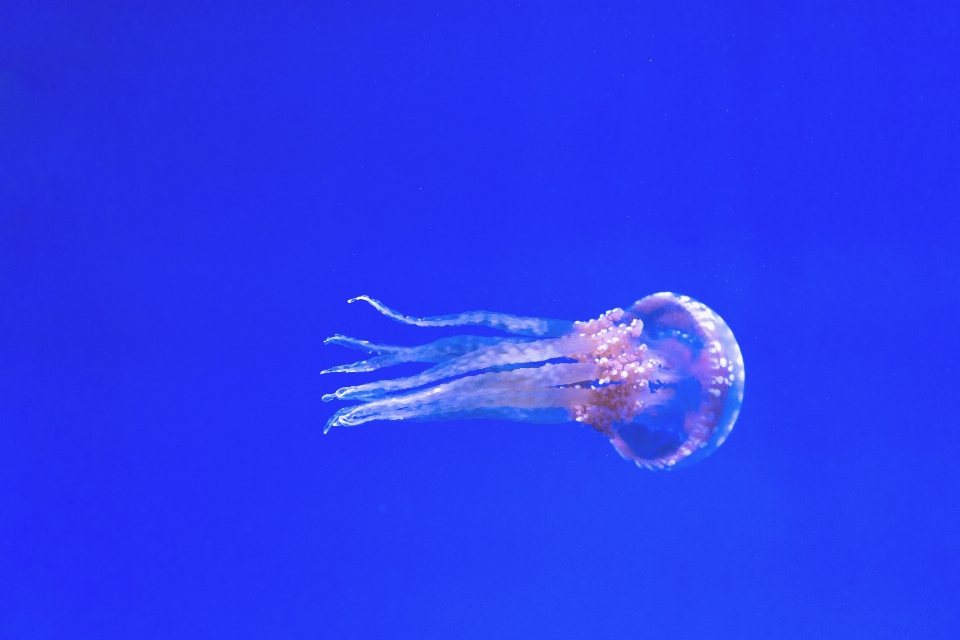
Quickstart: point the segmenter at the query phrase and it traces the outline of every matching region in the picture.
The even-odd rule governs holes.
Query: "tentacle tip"
[[[370,300],[369,296],[365,295],[361,295],[350,299],[346,302],[349,304],[353,303],[357,301],[370,301]]]
[[[343,417],[350,409],[342,409],[333,414],[328,420],[325,425],[323,431],[325,435],[335,426],[344,426]]]
[[[338,399],[338,396],[335,394],[326,394],[322,396],[322,400],[325,402],[330,402],[330,401]]]

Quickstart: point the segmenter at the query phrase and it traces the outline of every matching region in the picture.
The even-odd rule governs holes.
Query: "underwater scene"
[[[513,639],[952,639],[960,636],[960,158],[960,7],[954,3],[662,2],[59,2],[8,0],[0,11],[0,640],[96,638]]]

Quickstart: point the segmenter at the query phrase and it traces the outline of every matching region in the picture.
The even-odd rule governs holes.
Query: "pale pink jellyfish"
[[[485,418],[541,423],[580,422],[607,436],[621,456],[647,468],[669,468],[705,457],[725,441],[738,415],[743,396],[744,368],[740,348],[727,324],[708,307],[688,297],[661,292],[642,299],[627,309],[614,309],[589,322],[574,322],[518,317],[500,313],[478,312],[427,318],[404,317],[365,295],[349,301],[364,300],[395,321],[426,327],[479,325],[498,329],[521,337],[458,336],[415,347],[378,345],[338,335],[325,342],[380,354],[362,362],[334,367],[323,373],[369,371],[404,362],[436,363],[418,375],[341,388],[323,399],[357,400],[360,404],[340,409],[328,421],[325,432],[334,426],[352,426],[375,420],[451,420]]]

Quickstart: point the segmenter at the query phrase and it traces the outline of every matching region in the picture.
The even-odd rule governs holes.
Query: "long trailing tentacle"
[[[485,326],[519,335],[529,335],[545,337],[558,337],[569,333],[573,326],[572,322],[567,321],[515,316],[508,314],[479,311],[451,315],[417,318],[403,315],[387,307],[377,300],[364,295],[349,299],[348,302],[363,301],[367,302],[383,314],[399,322],[424,327],[461,326],[468,325]]]
[[[388,397],[340,410],[327,422],[324,432],[335,426],[352,426],[374,420],[396,420],[428,417],[433,420],[441,420],[450,417],[464,417],[469,414],[508,419],[530,420],[534,412],[551,409],[564,409],[539,415],[552,417],[546,421],[565,421],[571,419],[565,409],[573,404],[588,402],[590,389],[560,386],[592,380],[598,374],[596,365],[588,363],[561,363],[494,373],[486,373],[456,380],[424,390]]]
[[[561,358],[566,358],[584,349],[584,341],[577,336],[569,336],[562,338],[554,338],[523,343],[498,343],[475,350],[437,365],[417,375],[342,388],[334,393],[323,396],[324,402],[336,399],[369,401],[379,399],[390,393],[418,387],[444,379],[486,369],[508,365],[536,363]]]
[[[391,345],[384,345],[372,343],[368,341],[349,337],[340,334],[337,334],[324,340],[324,344],[334,344],[371,353],[396,353],[404,350],[406,347]]]
[[[467,335],[444,338],[425,345],[412,347],[403,347],[387,345],[378,345],[340,335],[336,335],[325,340],[325,344],[336,344],[382,354],[372,358],[354,363],[335,366],[320,373],[366,372],[406,362],[418,362],[437,363],[444,362],[495,344],[528,342],[533,338],[515,337],[484,337]]]

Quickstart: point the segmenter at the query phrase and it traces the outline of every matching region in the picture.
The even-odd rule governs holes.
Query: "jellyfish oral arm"
[[[471,341],[473,349],[439,364],[417,375],[413,376],[342,388],[335,392],[324,396],[325,401],[336,399],[347,400],[371,400],[381,398],[390,393],[419,387],[445,379],[502,366],[537,363],[560,358],[570,358],[585,349],[585,342],[577,336],[564,337],[522,343],[508,342],[480,346],[476,341]],[[417,354],[409,353],[404,355],[422,361],[433,354],[432,349],[424,348]]]
[[[357,301],[367,302],[384,315],[401,323],[425,327],[466,326],[484,326],[519,335],[548,336],[561,336],[569,332],[573,323],[567,321],[515,316],[509,314],[481,311],[469,312],[451,315],[418,318],[403,315],[389,308],[380,302],[368,296],[359,296],[348,300],[348,304]]]
[[[341,335],[336,335],[325,340],[324,344],[334,344],[369,352],[382,354],[369,359],[350,364],[336,366],[320,372],[322,374],[333,373],[364,372],[409,362],[439,363],[448,361],[486,346],[513,343],[529,342],[533,338],[521,337],[485,337],[466,335],[441,339],[425,345],[414,347],[405,347],[389,345],[379,345]]]
[[[569,422],[571,418],[567,407],[588,401],[590,392],[588,388],[569,386],[595,379],[597,367],[591,364],[561,363],[504,372],[484,373],[451,381],[423,390],[381,398],[338,411],[326,425],[325,432],[334,426],[353,426],[375,420],[401,420],[418,419],[445,420],[469,417],[495,417],[528,420],[538,409],[563,409],[559,411],[543,412],[537,422]]]

